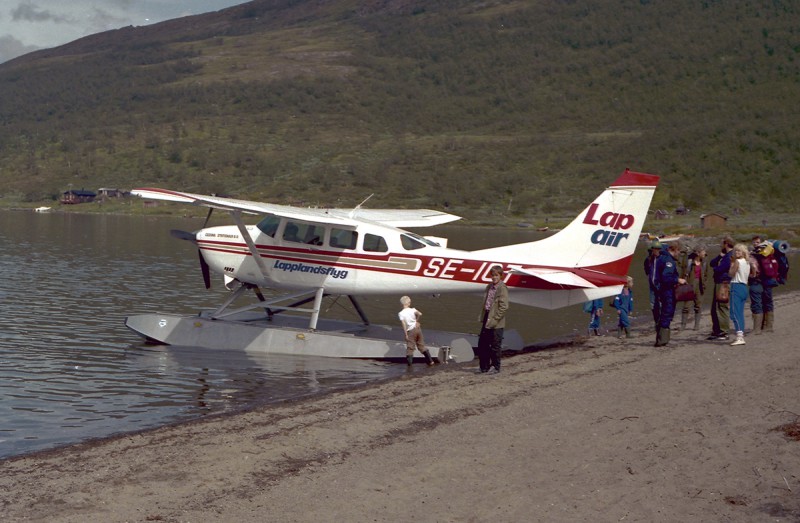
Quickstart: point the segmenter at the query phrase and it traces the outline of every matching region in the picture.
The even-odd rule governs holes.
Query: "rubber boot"
[[[670,341],[670,335],[671,333],[670,328],[662,328],[662,336],[663,346],[666,346]]]
[[[698,331],[700,330],[701,316],[700,312],[696,312],[694,316],[694,330]]]
[[[682,311],[681,320],[681,325],[680,330],[686,330],[687,325],[689,313],[687,309],[686,311]]]
[[[752,313],[753,321],[753,328],[752,333],[755,335],[760,335],[762,332],[764,317],[764,315],[759,313]]]
[[[432,366],[435,364],[434,363],[430,354],[429,350],[424,350],[423,354],[425,358],[427,366]]]
[[[618,327],[617,332],[617,336],[619,339],[623,338],[623,332],[624,332],[622,327]]]
[[[407,357],[406,355],[407,364],[410,368],[413,364],[413,355],[408,355]]]
[[[656,331],[656,340],[654,346],[655,347],[659,347],[663,345],[662,340],[662,328],[657,326]]]
[[[632,337],[630,331],[629,327],[625,327],[624,329],[625,335],[626,338],[630,338]]]
[[[763,330],[770,333],[773,332],[774,311],[769,311],[764,313],[764,317]]]

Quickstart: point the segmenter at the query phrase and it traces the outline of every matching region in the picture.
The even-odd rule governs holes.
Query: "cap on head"
[[[653,249],[662,249],[663,246],[659,240],[654,240],[651,244],[650,248]]]

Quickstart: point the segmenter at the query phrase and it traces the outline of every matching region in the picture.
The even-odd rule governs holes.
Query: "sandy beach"
[[[800,293],[782,293],[778,288],[775,332],[749,337],[742,348],[704,340],[711,323],[706,314],[701,331],[674,332],[669,347],[655,349],[653,331],[640,331],[627,341],[606,336],[505,358],[500,375],[476,375],[477,363],[414,368],[406,377],[328,395],[0,461],[0,521],[92,522],[319,521],[557,522],[592,521],[800,521],[800,343],[792,327],[800,324]]]

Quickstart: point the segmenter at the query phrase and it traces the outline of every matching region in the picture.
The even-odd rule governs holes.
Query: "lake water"
[[[375,380],[391,379],[407,372],[404,365],[376,362],[248,354],[238,351],[214,351],[193,347],[149,346],[123,326],[128,314],[162,311],[191,314],[203,308],[216,308],[228,293],[217,280],[208,291],[204,289],[193,245],[170,238],[169,229],[195,230],[202,225],[202,220],[192,219],[0,211],[0,443],[0,458],[62,445],[253,406],[330,391]],[[509,328],[516,328],[528,344],[585,331],[588,319],[578,306],[551,312],[512,305],[508,318]],[[418,297],[413,304],[425,313],[427,327],[475,333],[480,297]],[[523,229],[472,229],[464,227],[443,227],[425,232],[450,238],[451,248],[475,249],[535,239],[538,233]],[[361,302],[373,323],[396,323],[397,296],[361,298]],[[632,274],[639,276],[644,245],[633,262]],[[639,311],[646,311],[646,290],[639,293]]]

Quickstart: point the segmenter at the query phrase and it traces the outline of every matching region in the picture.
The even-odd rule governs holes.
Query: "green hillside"
[[[220,12],[98,34],[55,49],[34,53],[0,65],[0,193],[5,200],[40,201],[72,188],[158,186],[278,202],[317,205],[354,205],[375,192],[370,205],[450,207],[455,210],[474,209],[523,217],[576,210],[627,167],[664,176],[653,206],[671,208],[681,204],[699,210],[790,211],[800,183],[800,12],[800,3],[778,1],[502,1],[282,1],[254,1]]]

